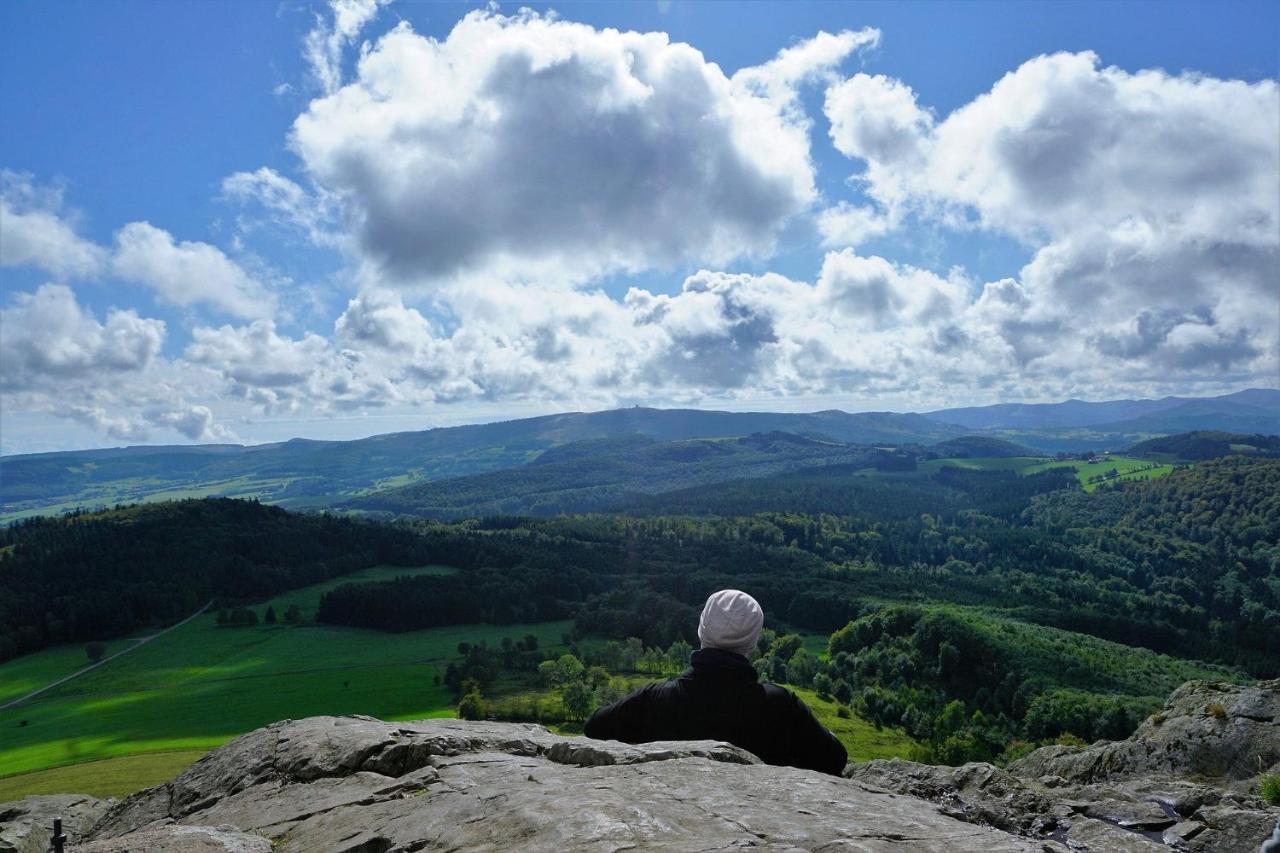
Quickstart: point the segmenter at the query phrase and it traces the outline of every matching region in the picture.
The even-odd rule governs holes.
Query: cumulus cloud
[[[950,317],[967,302],[967,283],[959,273],[946,280],[929,271],[892,263],[881,257],[859,257],[851,248],[826,255],[818,281],[819,297],[824,304],[839,312],[855,324],[867,324],[881,329],[906,324],[927,327]]]
[[[1035,57],[996,82],[992,89],[940,120],[918,104],[916,94],[903,82],[860,74],[828,89],[825,106],[835,148],[866,165],[857,180],[878,208],[842,207],[825,213],[818,226],[829,240],[875,228],[878,222],[900,223],[907,211],[954,227],[991,229],[1013,235],[1034,248],[1033,259],[1019,274],[1020,306],[1015,320],[999,298],[978,300],[973,322],[998,331],[1021,365],[1076,374],[1111,364],[1115,375],[1149,379],[1174,373],[1190,380],[1228,373],[1274,378],[1280,329],[1275,283],[1280,267],[1280,88],[1272,79],[1252,84],[1196,75],[1102,67],[1097,56],[1087,52]],[[977,316],[990,309],[997,316],[990,323]]]
[[[188,405],[178,408],[154,413],[150,419],[153,423],[170,427],[192,441],[208,442],[213,441],[231,441],[237,438],[232,429],[216,423],[212,409],[203,405]]]
[[[0,173],[0,266],[35,266],[61,278],[86,278],[98,274],[104,266],[107,252],[78,234],[64,212],[60,192],[37,187],[28,175],[5,171]]]
[[[309,332],[296,339],[280,334],[272,320],[258,320],[246,326],[198,327],[193,332],[193,340],[183,353],[188,361],[211,369],[227,383],[229,393],[272,413],[297,411],[307,405],[323,409],[342,410],[381,405],[401,398],[388,378],[365,369],[363,355],[355,351],[335,348],[326,337]]]
[[[251,318],[270,316],[275,310],[275,297],[258,281],[216,247],[202,242],[188,241],[176,242],[170,233],[145,222],[133,222],[116,233],[116,248],[113,259],[113,271],[118,276],[141,283],[151,288],[162,301],[182,307],[198,304],[207,305],[232,316]]]
[[[512,17],[478,11],[466,15],[443,41],[421,36],[402,23],[361,55],[353,81],[327,97],[315,100],[294,124],[291,143],[313,180],[340,199],[361,251],[385,274],[400,279],[441,279],[470,271],[528,280],[586,280],[611,271],[637,270],[692,260],[714,263],[770,250],[786,220],[808,207],[815,195],[806,128],[757,88],[773,89],[828,63],[866,34],[833,36],[834,48],[821,43],[820,57],[786,55],[751,84],[731,80],[688,44],[674,43],[664,34],[601,30],[524,11]]]
[[[419,311],[405,306],[402,297],[398,292],[383,290],[368,290],[353,298],[334,326],[338,340],[348,341],[354,345],[365,345],[387,350],[413,351],[432,338],[431,326]]]
[[[150,434],[146,424],[140,420],[111,414],[101,406],[72,405],[55,409],[55,414],[78,422],[108,437],[124,441],[145,441]]]
[[[132,310],[111,310],[102,324],[80,306],[70,288],[60,284],[45,284],[32,293],[17,293],[8,307],[0,309],[0,362],[3,366],[0,387],[7,391],[28,390],[67,380],[109,381],[112,374],[142,371],[151,363],[158,353],[165,337],[165,324],[161,320],[141,318]]]

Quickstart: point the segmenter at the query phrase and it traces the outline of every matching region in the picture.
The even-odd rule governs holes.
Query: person
[[[767,764],[790,766],[841,775],[848,756],[842,744],[815,718],[807,706],[790,691],[758,680],[757,672],[747,657],[756,647],[763,625],[763,612],[756,599],[744,592],[727,588],[708,597],[697,627],[701,648],[691,654],[689,669],[675,679],[648,685],[626,697],[596,711],[585,724],[584,732],[589,738],[637,743],[664,740],[721,740],[748,750]]]

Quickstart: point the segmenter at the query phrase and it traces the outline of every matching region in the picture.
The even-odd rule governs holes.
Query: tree
[[[301,620],[301,609],[295,604],[290,604],[288,608],[286,609],[284,619],[287,624],[298,624]]]
[[[487,714],[487,707],[478,689],[473,685],[473,689],[462,697],[458,706],[458,717],[467,720],[483,720]]]
[[[96,663],[104,657],[106,649],[105,643],[94,641],[85,645],[85,652],[88,658],[91,662]]]
[[[591,709],[594,699],[594,692],[584,680],[575,680],[565,685],[561,692],[563,705],[571,720],[584,720]]]
[[[273,606],[268,604],[264,619],[265,624],[277,624],[277,616]]]

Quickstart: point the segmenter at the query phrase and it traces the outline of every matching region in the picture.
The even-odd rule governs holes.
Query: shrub
[[[836,713],[838,717],[847,719],[851,717],[851,712],[848,706],[843,704],[839,704],[836,709]]]
[[[1280,773],[1264,774],[1261,778],[1259,788],[1259,795],[1268,805],[1275,806],[1280,805]]]
[[[96,663],[100,661],[105,656],[106,647],[104,643],[95,641],[86,644],[85,649],[86,655],[91,662]]]
[[[1013,738],[994,762],[998,766],[1003,767],[1028,755],[1038,746],[1034,743],[1023,739]]]
[[[1206,712],[1208,715],[1218,719],[1225,719],[1227,716],[1226,708],[1220,703],[1210,703],[1206,708]]]
[[[458,706],[458,718],[468,720],[480,720],[485,718],[487,711],[484,700],[478,691],[473,690],[462,697]]]
[[[1161,726],[1166,719],[1165,714],[1158,712],[1150,716],[1150,721],[1153,726]]]

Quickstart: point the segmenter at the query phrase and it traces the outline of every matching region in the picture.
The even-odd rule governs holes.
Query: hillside
[[[1219,431],[1195,431],[1146,440],[1131,447],[1128,452],[1132,455],[1154,458],[1167,458],[1179,461],[1196,461],[1232,455],[1271,457],[1280,456],[1280,436],[1270,435],[1228,433]]]
[[[930,446],[927,450],[942,457],[965,458],[993,458],[1030,457],[1036,455],[1030,448],[1016,443],[988,436],[972,435],[947,440]]]
[[[400,487],[526,466],[553,448],[578,445],[569,452],[581,457],[643,439],[660,442],[739,437],[775,431],[832,442],[873,446],[934,445],[958,439],[962,443],[938,452],[972,458],[1110,449],[1114,451],[1156,436],[1195,429],[1280,434],[1280,391],[1257,389],[1217,398],[1063,403],[950,409],[921,414],[825,411],[807,414],[634,408],[588,413],[569,413],[491,423],[380,435],[352,441],[295,440],[256,446],[222,445],[132,447],[0,457],[0,522],[76,508],[208,496],[250,497],[292,508],[324,507]],[[1031,448],[1015,450],[1000,441]],[[567,458],[553,453],[547,461]]]
[[[108,640],[140,630],[174,623],[214,599],[235,601],[258,598],[382,563],[422,564],[419,539],[403,531],[332,516],[302,515],[248,501],[211,499],[131,507],[54,519],[31,519],[0,531],[0,661],[60,643]]]
[[[1057,431],[1092,427],[1099,431],[1116,432],[1139,431],[1157,423],[1168,433],[1208,428],[1192,422],[1199,419],[1214,419],[1218,429],[1240,432],[1280,432],[1280,390],[1251,389],[1246,391],[1210,398],[1165,397],[1160,399],[1089,402],[1074,399],[1059,403],[1027,404],[999,404],[987,406],[944,409],[925,413],[925,417],[975,430],[1044,430]],[[1227,424],[1240,421],[1252,422],[1261,420],[1268,428],[1246,427],[1237,429]]]
[[[138,447],[0,457],[0,522],[38,513],[127,502],[222,495],[257,498],[291,508],[327,505],[386,488],[521,466],[553,447],[576,442],[641,436],[660,441],[746,436],[755,433],[780,431],[846,443],[877,444],[930,443],[963,434],[965,430],[911,414],[822,412],[807,414],[729,412],[635,408],[589,413],[570,413],[492,423],[381,435],[353,441],[298,440],[248,447],[233,445]]]
[[[649,494],[743,478],[764,476],[820,466],[869,464],[877,452],[863,447],[775,432],[730,439],[657,441],[642,436],[582,441],[554,448],[531,464],[522,467],[402,487],[351,500],[340,506],[345,508],[446,519],[492,515],[545,515],[566,512],[588,512],[615,508],[628,493]]]

